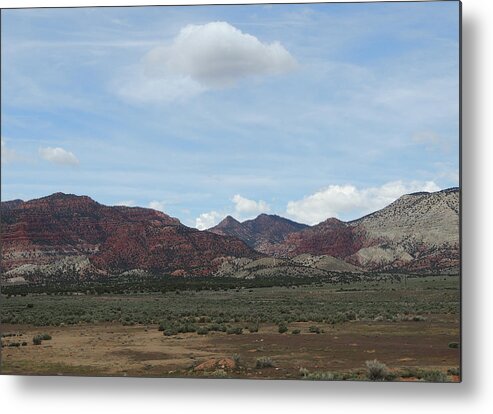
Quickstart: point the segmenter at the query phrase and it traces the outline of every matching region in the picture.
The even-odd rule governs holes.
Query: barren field
[[[460,360],[459,337],[459,315],[457,311],[458,279],[428,278],[428,281],[398,287],[383,283],[372,286],[356,285],[347,290],[333,286],[301,287],[296,290],[278,287],[237,291],[128,296],[49,297],[40,295],[3,299],[3,310],[38,311],[58,300],[80,302],[91,301],[94,312],[113,304],[145,307],[148,300],[157,301],[159,309],[181,298],[181,304],[191,301],[197,305],[190,314],[169,316],[168,308],[163,311],[168,317],[158,330],[158,323],[128,323],[125,315],[122,320],[63,323],[41,325],[2,323],[2,374],[154,376],[196,376],[241,378],[336,379],[365,380],[367,375],[366,361],[377,359],[387,366],[392,380],[437,380],[458,381]],[[304,316],[289,317],[289,308],[284,309],[285,303],[295,292],[302,309],[304,297],[315,298],[323,312],[330,312],[330,307],[349,303],[351,309],[368,309],[364,312],[334,321],[332,314],[303,321]],[[273,309],[271,318],[256,315],[256,328],[251,327],[252,319],[242,315],[242,305],[250,304],[252,314],[259,310],[257,301]],[[213,328],[216,307],[223,310],[220,323],[225,324],[225,330]],[[420,308],[419,314],[409,311],[408,307],[423,306],[431,296],[436,300],[427,308]],[[192,317],[196,322],[192,329],[180,329],[184,317],[188,323]],[[45,333],[52,338],[35,345],[32,338]],[[394,300],[386,307],[397,313],[390,315],[384,306],[389,294]],[[375,317],[370,305],[383,308]],[[277,322],[278,312],[287,314]],[[307,309],[315,305],[306,299]],[[73,309],[65,309],[66,315],[72,315]],[[190,332],[169,332],[171,328]],[[283,324],[287,332],[280,333]],[[370,313],[371,317],[359,316]]]

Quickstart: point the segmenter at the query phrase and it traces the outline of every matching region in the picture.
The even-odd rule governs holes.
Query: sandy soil
[[[212,373],[194,371],[193,367],[212,358],[231,358],[233,354],[240,354],[239,369],[218,373],[230,377],[265,378],[300,378],[299,369],[303,367],[311,371],[324,371],[345,372],[364,369],[365,360],[378,359],[392,369],[407,367],[445,370],[460,366],[460,350],[448,348],[449,342],[459,342],[459,324],[457,319],[450,315],[437,315],[424,322],[351,322],[334,326],[319,324],[325,333],[317,334],[307,333],[311,323],[294,323],[289,325],[290,330],[297,328],[302,330],[301,335],[279,334],[276,326],[262,326],[257,334],[246,332],[241,335],[229,335],[218,332],[201,335],[192,333],[166,337],[153,326],[126,326],[106,324],[57,327],[35,327],[15,325],[2,325],[2,332],[16,332],[19,336],[3,338],[1,374],[171,376],[200,376]],[[256,359],[263,356],[271,357],[275,364],[275,368],[259,369],[255,368]],[[43,341],[41,345],[33,345],[32,338],[39,333],[49,333],[53,340]],[[28,346],[8,347],[8,343],[27,341]]]

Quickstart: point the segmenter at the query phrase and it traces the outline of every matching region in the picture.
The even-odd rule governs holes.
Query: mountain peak
[[[227,215],[222,221],[218,223],[215,227],[221,227],[233,225],[241,225],[241,223],[240,222],[230,215]]]

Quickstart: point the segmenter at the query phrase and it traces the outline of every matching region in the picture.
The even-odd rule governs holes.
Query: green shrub
[[[256,359],[256,367],[257,369],[266,368],[270,368],[275,367],[275,365],[273,361],[270,357],[261,357]]]
[[[451,368],[447,370],[447,374],[450,375],[460,376],[460,369],[458,368]]]
[[[241,357],[240,354],[234,353],[232,356],[232,358],[235,363],[236,367],[238,367],[241,361]]]
[[[243,333],[243,329],[240,327],[230,327],[232,328],[228,328],[226,331],[227,334],[234,334],[238,335]]]
[[[300,334],[301,330],[300,332],[300,329],[293,329],[292,331],[292,335],[293,334],[295,335]]]
[[[282,334],[283,333],[287,332],[288,330],[288,328],[286,324],[284,323],[280,323],[278,326],[278,332]]]
[[[254,323],[256,324],[251,324],[248,328],[248,329],[250,333],[254,333],[258,332],[259,328],[259,322],[258,320]]]
[[[304,375],[303,379],[310,380],[327,381],[331,381],[339,378],[334,373],[330,372],[314,372],[312,373],[308,373],[305,377]]]
[[[387,366],[383,363],[379,362],[379,361],[375,359],[371,360],[365,362],[367,369],[367,378],[372,381],[381,381],[385,380],[389,373]]]
[[[198,335],[207,335],[209,333],[209,329],[206,327],[199,327],[196,332],[197,332]]]
[[[448,345],[449,348],[454,349],[458,349],[460,345],[458,342],[450,342]]]
[[[321,332],[321,331],[320,327],[316,326],[310,326],[309,328],[309,332],[312,333],[320,334]]]
[[[37,336],[33,337],[33,344],[36,345],[41,345],[42,341],[42,339],[40,335],[35,335]]]
[[[169,329],[165,329],[163,333],[164,336],[173,336],[178,334],[177,330],[172,328],[167,328]]]
[[[423,371],[421,376],[424,381],[431,382],[447,382],[447,375],[442,372],[438,370],[431,370],[429,371]]]
[[[42,334],[41,337],[42,340],[50,340],[53,338],[48,334]]]

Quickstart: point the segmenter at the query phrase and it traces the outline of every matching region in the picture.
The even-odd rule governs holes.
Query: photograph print
[[[1,375],[108,376],[451,383],[461,382],[460,85],[461,4],[457,1],[329,3],[111,7],[26,8],[1,10],[1,234],[0,287]]]

